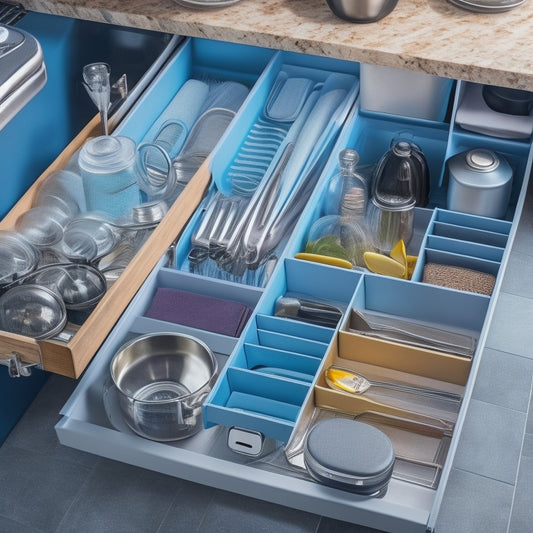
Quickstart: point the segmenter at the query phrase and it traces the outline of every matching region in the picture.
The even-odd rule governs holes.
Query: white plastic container
[[[445,118],[453,80],[417,72],[390,67],[360,64],[360,103],[361,109],[365,110],[435,121],[441,121]]]

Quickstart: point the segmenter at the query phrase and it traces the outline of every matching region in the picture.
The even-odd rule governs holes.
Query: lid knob
[[[466,153],[466,162],[469,167],[480,172],[489,172],[495,170],[499,165],[500,161],[495,152],[487,149],[472,149]]]

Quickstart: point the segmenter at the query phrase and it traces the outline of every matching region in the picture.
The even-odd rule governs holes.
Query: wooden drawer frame
[[[111,287],[85,322],[68,342],[53,340],[44,340],[40,341],[21,335],[0,331],[0,357],[9,357],[17,354],[22,362],[32,365],[40,365],[44,370],[75,378],[81,375],[139,288],[165,252],[177,238],[203,197],[210,182],[209,160],[207,159],[169,210],[166,216],[155,229],[123,273]],[[20,199],[0,223],[0,230],[12,229],[18,216],[32,207],[33,200],[40,185],[52,172],[64,168],[70,159],[86,140],[100,134],[101,127],[99,117],[95,116]]]

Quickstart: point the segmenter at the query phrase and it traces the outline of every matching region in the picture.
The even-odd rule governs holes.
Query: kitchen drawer
[[[17,353],[25,363],[41,365],[44,370],[74,377],[80,376],[136,292],[163,254],[175,240],[197,207],[210,183],[211,175],[206,161],[122,274],[109,289],[88,318],[67,341],[54,339],[39,341],[20,335],[0,332],[0,345],[4,354]],[[113,133],[130,137],[137,143],[143,141],[152,124],[165,109],[178,89],[190,78],[239,81],[251,88],[260,76],[272,56],[272,51],[246,46],[199,39],[188,39],[178,49]],[[52,171],[75,165],[77,151],[87,139],[101,134],[99,120],[95,117],[41,176],[0,223],[2,229],[13,228],[17,217],[32,206],[33,199],[39,186]]]
[[[257,343],[256,330],[257,324],[295,336],[305,333],[305,328],[285,329],[287,321],[264,320],[272,314],[272,297],[265,298],[263,290],[224,281],[223,294],[255,304],[255,316],[250,319],[249,327],[228,360],[223,343],[200,331],[193,333],[211,345],[221,363],[229,372],[218,382],[214,397],[227,395],[232,386],[239,393],[232,401],[216,408],[216,419],[231,425],[241,423],[247,428],[256,426],[272,436],[266,438],[264,455],[252,457],[228,449],[228,427],[217,423],[190,438],[169,443],[156,442],[141,438],[126,426],[119,410],[117,398],[109,377],[109,363],[115,352],[126,340],[147,330],[143,315],[157,286],[186,287],[206,293],[220,289],[221,280],[210,280],[164,267],[162,260],[132,301],[86,371],[74,393],[62,410],[63,419],[55,426],[61,444],[178,477],[323,515],[384,530],[407,533],[424,532],[435,497],[435,490],[393,479],[385,496],[380,499],[366,498],[315,483],[299,468],[292,468],[286,461],[281,440],[285,441],[292,432],[301,407],[312,394],[312,382],[261,374],[249,369],[268,362],[302,374],[313,376],[323,359],[301,353],[267,347]],[[287,288],[322,296],[329,294],[326,283],[306,285],[305,279],[327,279],[331,289],[345,306],[362,277],[358,273],[346,271],[339,277],[336,268],[288,259],[283,266],[283,274],[271,280],[277,294]],[[159,331],[181,330],[179,326],[159,324]],[[330,349],[322,332],[316,332],[315,338],[324,344],[326,351]],[[329,329],[329,339],[335,339],[335,329]]]
[[[359,110],[357,101],[349,113],[304,209],[263,286],[216,273],[191,269],[187,261],[190,242],[207,204],[202,203],[178,241],[176,268],[161,259],[110,333],[62,411],[63,418],[55,428],[62,444],[168,474],[341,520],[396,533],[420,533],[433,530],[479,367],[496,299],[522,203],[531,158],[529,145],[497,143],[512,156],[518,173],[508,215],[503,221],[448,211],[445,204],[446,188],[442,167],[457,138],[453,123],[425,121]],[[310,224],[322,215],[324,194],[337,168],[338,151],[349,146],[360,151],[362,164],[370,165],[389,147],[392,136],[406,135],[425,151],[431,172],[430,206],[416,209],[416,238],[408,250],[422,259],[436,255],[457,258],[460,265],[484,263],[497,279],[494,293],[490,296],[423,283],[417,278],[405,280],[293,258],[304,247]],[[417,418],[403,410],[404,417],[394,427],[394,444],[398,459],[387,493],[381,498],[365,497],[316,483],[303,467],[302,449],[308,430],[325,417],[357,418],[387,429],[383,412],[359,397],[331,389],[325,381],[324,370],[333,363],[388,376],[400,376],[413,385],[436,386],[463,399],[452,408],[432,404],[416,406]],[[124,341],[139,333],[168,330],[193,333],[211,345],[221,363],[221,372],[203,407],[204,430],[189,439],[166,444],[137,437],[124,423],[109,375],[109,362]],[[143,316],[158,286],[185,288],[205,294],[220,294],[248,304],[254,309],[241,336],[230,339],[177,325],[151,322]],[[473,339],[473,352],[467,356],[370,337],[351,330],[350,321],[354,308],[448,330]],[[213,194],[226,186],[225,173],[256,116],[249,106],[237,116],[235,129],[228,130],[219,146],[229,148],[215,153]],[[279,297],[301,298],[335,307],[337,322],[296,320],[279,312]],[[256,457],[229,446],[231,431],[262,437],[262,450]],[[261,99],[259,88],[249,100]],[[443,421],[435,427],[428,423],[429,419]],[[479,137],[471,137],[469,143],[483,142]]]

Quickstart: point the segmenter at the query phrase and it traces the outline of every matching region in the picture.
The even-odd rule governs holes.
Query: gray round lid
[[[380,430],[368,424],[344,418],[333,418],[321,422],[314,426],[308,435],[306,443],[306,458],[319,466],[321,471],[334,473],[340,477],[359,479],[364,478],[375,478],[386,474],[390,474],[395,458],[394,448],[389,438]]]
[[[501,155],[487,149],[481,148],[471,149],[471,150],[459,153],[448,159],[447,164],[451,178],[462,185],[471,188],[488,189],[501,187],[511,181],[513,173],[512,169],[508,161]]]

